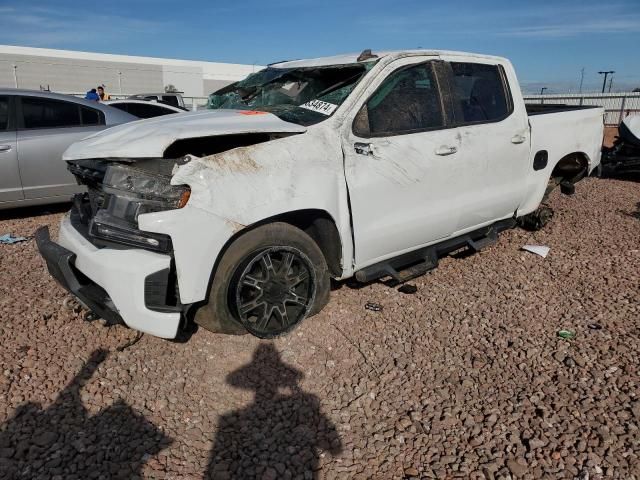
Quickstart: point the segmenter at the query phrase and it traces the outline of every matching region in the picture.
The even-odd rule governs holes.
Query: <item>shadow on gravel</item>
[[[10,209],[0,211],[0,220],[10,220],[34,217],[66,212],[70,210],[72,204],[68,203],[62,203],[60,204],[45,205],[39,206],[21,207]]]
[[[207,468],[206,478],[217,479],[233,479],[256,478],[267,479],[318,478],[318,471],[321,467],[322,453],[326,451],[335,456],[342,451],[341,440],[333,424],[320,412],[320,401],[316,396],[302,391],[297,383],[303,378],[303,373],[283,363],[277,350],[270,344],[261,344],[256,350],[251,363],[229,374],[226,382],[232,386],[255,391],[255,401],[246,408],[228,413],[221,417]]]
[[[35,403],[28,403],[20,407],[13,418],[0,427],[0,478],[22,479],[43,478],[85,479],[94,478],[139,478],[143,464],[146,460],[171,444],[172,440],[120,399],[91,418],[83,405],[80,396],[80,389],[87,383],[107,354],[105,350],[96,350],[81,370],[58,396],[54,403],[46,409]]]

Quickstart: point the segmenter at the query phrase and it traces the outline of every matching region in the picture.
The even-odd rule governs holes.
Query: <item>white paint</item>
[[[141,120],[102,131],[70,146],[63,154],[63,160],[73,160],[87,158],[145,158],[162,157],[166,148],[179,139],[231,134],[262,132],[277,133],[297,133],[306,131],[305,127],[283,121],[269,112],[252,116],[241,110],[204,110],[206,111],[186,112],[176,115],[164,116]]]
[[[132,328],[164,338],[175,338],[180,320],[180,313],[166,313],[153,311],[146,308],[144,300],[144,283],[147,276],[170,266],[170,256],[139,249],[116,250],[107,248],[99,249],[86,240],[71,224],[69,219],[66,215],[61,222],[58,241],[60,245],[76,253],[75,267],[92,280],[106,290],[126,324]]]
[[[635,137],[640,140],[640,115],[632,115],[626,117],[623,121],[624,124]]]
[[[191,161],[175,169],[172,184],[189,184],[192,196],[184,209],[140,215],[139,224],[142,230],[168,234],[172,237],[181,301],[191,303],[205,299],[209,277],[224,245],[241,229],[279,214],[304,209],[324,210],[336,223],[341,239],[343,278],[350,277],[355,271],[368,265],[513,216],[530,212],[538,206],[553,167],[566,153],[583,152],[589,156],[591,169],[598,164],[602,130],[602,109],[580,110],[528,117],[511,64],[506,59],[462,53],[414,51],[383,55],[345,101],[328,119],[306,128],[282,121],[270,114],[247,115],[239,111],[218,111],[178,115],[130,123],[79,142],[65,152],[65,159],[158,157],[177,139],[251,132],[300,133],[202,158],[192,157]],[[503,65],[512,89],[514,113],[501,122],[365,140],[352,134],[352,123],[358,109],[394,69],[436,58]],[[331,64],[354,61],[351,57],[333,57],[278,65],[283,67]],[[549,166],[535,173],[532,168],[533,152],[543,148],[549,151]],[[354,149],[354,142],[369,143],[371,155],[357,154]],[[100,270],[113,271],[106,257],[103,265],[93,264],[91,273],[97,276]],[[122,275],[119,281],[130,288],[140,279]],[[444,156],[435,153],[445,148],[454,153]],[[104,249],[116,257],[124,252]]]
[[[589,161],[589,173],[600,163],[602,142],[604,131],[603,115],[604,111],[599,107],[590,109],[566,111],[529,116],[531,143],[531,151],[529,165],[533,165],[533,157],[539,150],[546,150],[550,158],[546,167],[537,171],[529,169],[523,187],[523,198],[518,211],[519,216],[535,211],[542,200],[549,179],[553,170],[560,160],[567,155],[576,152],[584,153]]]

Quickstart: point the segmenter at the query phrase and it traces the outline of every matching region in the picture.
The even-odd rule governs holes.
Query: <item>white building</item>
[[[263,67],[249,65],[108,54],[0,45],[0,87],[14,87],[30,89],[48,88],[52,91],[68,93],[83,93],[104,83],[107,93],[118,94],[126,94],[162,92],[167,85],[173,85],[186,97],[203,97],[228,84],[241,79]]]

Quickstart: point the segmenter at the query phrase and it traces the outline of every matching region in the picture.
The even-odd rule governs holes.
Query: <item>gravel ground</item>
[[[578,478],[640,478],[640,412],[638,359],[640,355],[640,183],[590,179],[580,183],[573,198],[553,194],[554,221],[539,233],[512,230],[502,234],[498,243],[477,255],[444,259],[437,270],[413,282],[418,293],[406,295],[378,283],[358,288],[345,284],[337,285],[327,308],[286,337],[270,342],[247,336],[224,336],[200,330],[186,343],[175,343],[145,335],[136,343],[136,331],[83,321],[84,314],[49,277],[32,241],[0,248],[0,339],[0,478],[259,478],[263,479],[316,478]],[[54,234],[63,211],[48,213],[41,209],[0,214],[0,232],[31,236],[38,225],[49,224]],[[552,247],[547,259],[519,250],[528,242]],[[577,332],[573,340],[558,339],[557,332],[564,328]],[[378,302],[384,309],[376,313],[363,308],[367,302]]]

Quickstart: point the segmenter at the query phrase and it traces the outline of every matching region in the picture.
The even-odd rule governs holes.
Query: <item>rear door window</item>
[[[80,126],[81,122],[79,105],[75,103],[36,97],[21,97],[23,121],[24,128],[55,128]]]
[[[498,121],[508,116],[513,110],[512,103],[504,72],[501,66],[475,63],[469,63],[451,62],[453,77],[453,95],[455,104],[456,120],[457,125]]]
[[[8,129],[9,119],[9,97],[5,96],[0,97],[0,131],[4,131]]]

